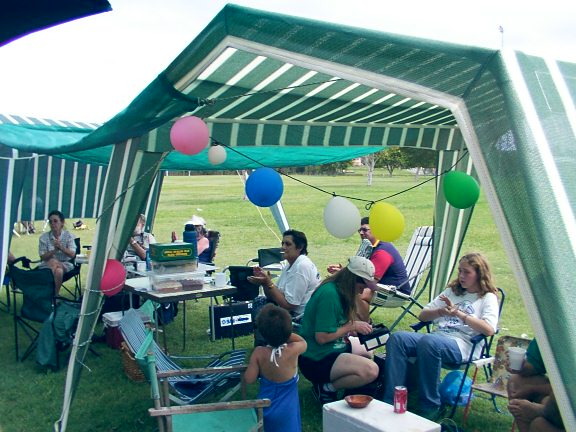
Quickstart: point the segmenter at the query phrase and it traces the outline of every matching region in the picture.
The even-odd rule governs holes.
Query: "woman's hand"
[[[372,325],[366,322],[362,321],[352,321],[350,327],[350,333],[354,335],[361,334],[365,335],[371,333],[372,331]]]
[[[440,316],[456,316],[459,311],[459,310],[452,302],[448,297],[443,294],[439,296],[439,299],[444,302],[446,306],[439,308],[439,312]]]
[[[62,245],[59,239],[58,238],[54,238],[53,243],[54,248],[57,250],[62,250]]]
[[[262,268],[258,267],[254,267],[253,276],[248,276],[247,279],[250,283],[257,285],[262,285],[267,287],[272,284],[272,280],[271,276],[269,272],[265,272]]]
[[[446,295],[442,294],[438,298],[446,304],[446,307],[452,308],[453,307],[453,303],[452,302]]]
[[[327,271],[329,274],[333,274],[337,272],[342,269],[342,265],[340,264],[332,264],[327,267]]]

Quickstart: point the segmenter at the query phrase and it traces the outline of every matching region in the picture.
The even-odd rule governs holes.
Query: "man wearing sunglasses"
[[[401,255],[392,243],[379,241],[373,234],[370,228],[369,221],[369,217],[363,217],[358,232],[362,241],[368,240],[372,246],[371,252],[368,258],[374,264],[375,270],[375,278],[380,284],[396,286],[401,293],[410,294],[410,286],[406,282],[408,278],[406,268]],[[369,305],[374,291],[367,288],[361,295],[362,302],[359,305],[359,314],[363,320],[369,316]],[[333,273],[341,269],[341,264],[331,265],[327,269],[329,273]]]

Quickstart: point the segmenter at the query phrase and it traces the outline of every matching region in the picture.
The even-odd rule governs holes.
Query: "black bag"
[[[178,313],[178,302],[172,302],[170,303],[161,303],[157,309],[158,324],[162,325],[168,324],[173,322]]]
[[[259,295],[259,285],[252,284],[247,278],[253,275],[254,267],[244,266],[229,266],[230,278],[230,284],[236,287],[237,291],[233,294],[229,296],[234,302],[251,301]]]
[[[252,302],[248,301],[234,302],[229,304],[209,306],[210,326],[211,341],[226,338],[231,338],[250,334],[254,331],[254,327],[252,315]]]

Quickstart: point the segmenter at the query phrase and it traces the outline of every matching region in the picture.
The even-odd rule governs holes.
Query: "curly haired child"
[[[264,429],[268,431],[283,432],[301,432],[300,406],[298,392],[298,356],[306,350],[307,344],[303,338],[292,332],[292,325],[291,316],[286,310],[272,304],[265,305],[256,318],[256,326],[268,345],[256,347],[252,353],[244,378],[246,384],[253,384],[258,378],[260,385],[258,398],[267,398],[271,400],[271,405],[264,409]]]

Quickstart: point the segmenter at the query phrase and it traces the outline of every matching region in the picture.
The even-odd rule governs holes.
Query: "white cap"
[[[204,226],[206,225],[206,221],[202,217],[195,215],[193,215],[191,219],[192,220],[187,221],[185,225]]]
[[[375,269],[374,265],[371,261],[366,258],[359,256],[353,256],[349,258],[349,262],[347,266],[348,270],[357,276],[361,277],[365,282],[367,287],[375,291],[377,282],[374,278]]]

